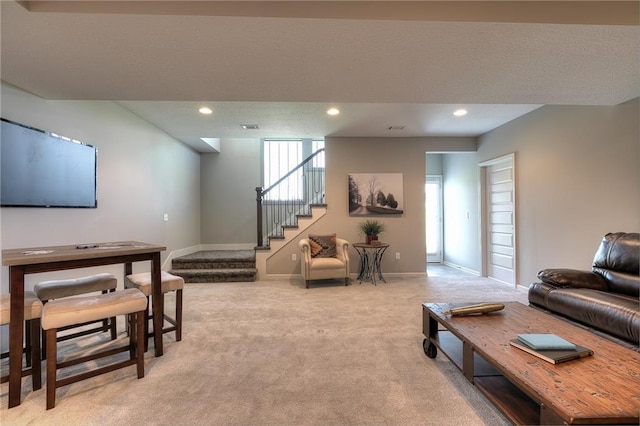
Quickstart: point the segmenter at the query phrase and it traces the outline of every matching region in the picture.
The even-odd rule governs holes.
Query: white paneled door
[[[485,181],[485,206],[486,242],[485,246],[486,272],[488,277],[507,283],[515,285],[515,194],[513,156],[502,161],[486,166]]]

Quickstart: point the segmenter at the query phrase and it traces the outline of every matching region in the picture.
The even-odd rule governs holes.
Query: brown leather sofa
[[[542,308],[552,313],[568,318],[597,332],[625,344],[638,348],[640,336],[640,233],[627,233],[620,232],[605,234],[594,257],[591,272],[571,269],[544,269],[537,274],[541,282],[530,284],[528,298],[530,305]]]

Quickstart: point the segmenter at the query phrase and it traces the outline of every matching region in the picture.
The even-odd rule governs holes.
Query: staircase
[[[180,276],[188,283],[244,282],[253,282],[260,277],[267,278],[266,269],[267,259],[276,253],[293,239],[326,214],[326,205],[312,205],[311,215],[297,215],[297,225],[284,227],[282,236],[269,238],[270,242],[270,247],[258,247],[254,250],[204,250],[172,259],[172,268],[169,272],[175,275]]]
[[[267,277],[267,260],[326,213],[327,204],[324,204],[325,186],[324,166],[318,167],[314,164],[314,160],[325,151],[322,147],[280,178],[268,188],[264,190],[260,187],[255,188],[257,205],[257,234],[255,250],[205,250],[172,259],[171,273],[182,277],[186,283],[246,282],[251,282]]]
[[[269,237],[269,247],[256,247],[255,256],[256,254],[256,266],[258,270],[258,279],[262,280],[268,277],[267,270],[267,263],[268,259],[276,254],[283,248],[326,214],[327,210],[326,204],[312,205],[311,214],[307,215],[297,215],[297,224],[294,226],[287,226],[282,229],[283,235],[276,237]]]
[[[172,259],[172,269],[170,273],[182,277],[186,283],[243,282],[251,282],[255,281],[257,272],[256,265],[256,256],[254,250],[205,250]]]

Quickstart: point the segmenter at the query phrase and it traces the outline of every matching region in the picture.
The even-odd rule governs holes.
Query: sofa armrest
[[[336,238],[336,257],[342,261],[346,266],[347,270],[349,270],[349,264],[350,260],[349,257],[348,250],[350,243],[346,240],[340,238]]]
[[[587,288],[597,290],[608,291],[608,286],[606,281],[601,275],[593,273],[589,271],[570,269],[543,269],[536,276],[544,283],[559,287]]]
[[[302,259],[304,262],[309,263],[311,260],[311,250],[310,245],[308,239],[301,239],[298,244],[303,256]]]

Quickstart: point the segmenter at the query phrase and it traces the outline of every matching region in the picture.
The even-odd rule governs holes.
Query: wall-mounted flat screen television
[[[70,138],[47,132],[1,118],[0,123],[0,203],[2,207],[44,207],[77,208],[97,208],[96,178],[97,174],[97,148]]]

